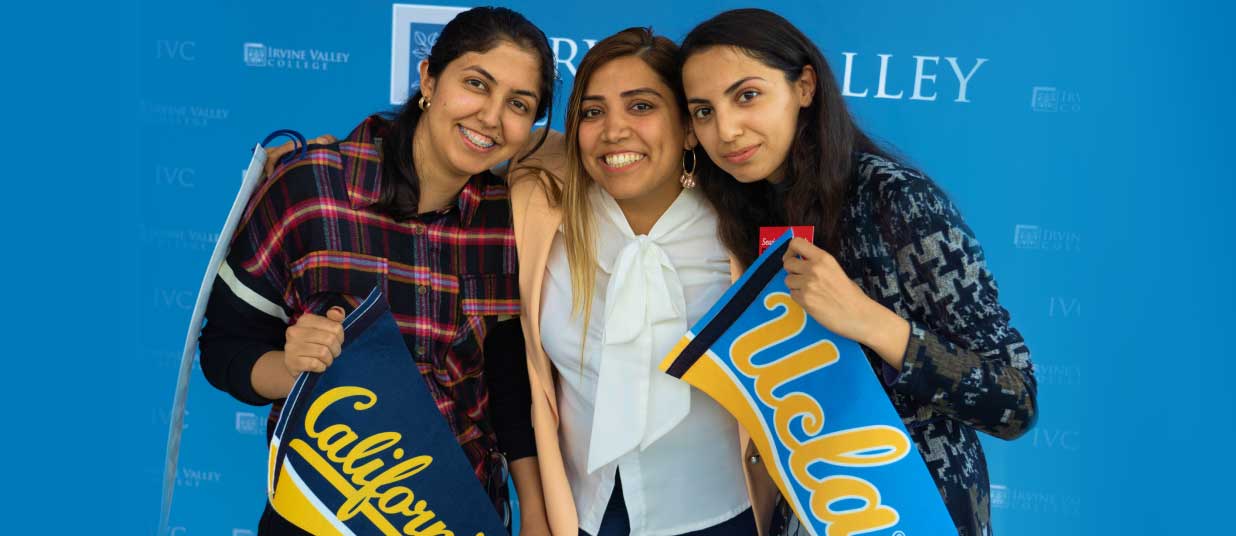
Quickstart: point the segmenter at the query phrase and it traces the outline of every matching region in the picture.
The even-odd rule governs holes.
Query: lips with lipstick
[[[467,144],[477,151],[487,151],[491,150],[498,145],[494,139],[481,133],[467,128],[459,124],[459,132]]]
[[[626,151],[606,154],[599,158],[604,167],[610,170],[619,171],[627,169],[644,160],[647,156],[641,153]]]
[[[747,161],[753,157],[760,148],[760,144],[756,144],[735,151],[724,154],[723,158],[729,162],[735,164],[739,164]]]

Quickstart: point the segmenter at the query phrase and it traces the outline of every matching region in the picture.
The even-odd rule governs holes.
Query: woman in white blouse
[[[692,323],[698,320],[731,284],[731,262],[716,233],[716,215],[703,196],[692,188],[695,140],[688,128],[676,45],[641,28],[631,28],[598,42],[581,61],[568,107],[564,159],[532,158],[528,162],[541,167],[512,170],[512,200],[520,262],[523,315],[533,393],[533,416],[547,515],[553,535],[683,535],[749,535],[757,533],[752,503],[764,503],[771,486],[747,473],[738,423],[708,396],[657,370],[657,365]]]

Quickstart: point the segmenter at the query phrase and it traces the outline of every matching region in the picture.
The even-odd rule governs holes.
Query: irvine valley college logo
[[[1008,505],[1008,489],[1005,485],[991,484],[990,487],[991,494],[990,499],[992,507],[998,509],[1006,508]]]
[[[403,104],[419,84],[418,64],[427,57],[442,28],[459,13],[470,8],[463,7],[395,4],[393,9],[391,79],[390,100],[391,105]]]
[[[1045,86],[1034,86],[1032,90],[1031,103],[1031,109],[1036,112],[1077,112],[1081,110],[1081,98],[1077,92]]]
[[[247,65],[255,67],[262,67],[267,66],[267,53],[265,45],[258,43],[244,43],[244,60]]]
[[[244,62],[248,67],[294,70],[327,71],[331,65],[347,64],[350,56],[349,52],[320,50],[315,48],[299,49],[272,47],[261,43],[249,42],[244,44]]]
[[[1015,247],[1023,249],[1037,249],[1040,247],[1042,232],[1038,225],[1029,225],[1019,224],[1015,226],[1014,239],[1014,243]]]
[[[1074,252],[1080,251],[1081,233],[1074,231],[1068,231],[1042,228],[1038,225],[1016,224],[1014,231],[1013,245],[1018,249]]]

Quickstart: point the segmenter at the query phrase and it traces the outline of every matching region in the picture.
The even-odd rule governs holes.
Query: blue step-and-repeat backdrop
[[[1230,334],[1233,173],[1225,161],[1233,109],[1231,9],[1216,3],[1043,0],[1020,2],[878,0],[762,3],[799,25],[823,49],[863,126],[941,183],[981,239],[1015,325],[1027,339],[1038,372],[1040,415],[1037,426],[1013,443],[985,437],[994,528],[999,535],[1231,533],[1233,409]],[[137,65],[112,76],[90,42],[76,43],[77,56],[38,59],[93,73],[57,104],[88,123],[93,86],[120,86],[120,117],[135,124],[76,127],[96,140],[119,135],[123,175],[104,187],[79,168],[75,175],[95,198],[81,206],[136,215],[113,229],[123,253],[112,259],[97,246],[89,211],[67,226],[83,241],[79,268],[105,263],[121,276],[91,283],[94,292],[73,297],[74,307],[106,304],[114,292],[123,315],[73,313],[89,334],[119,334],[95,353],[111,372],[82,399],[82,424],[72,444],[106,450],[109,456],[64,455],[72,472],[91,472],[89,503],[114,505],[69,529],[28,533],[153,534],[158,520],[164,452],[180,351],[199,280],[254,144],[275,128],[343,136],[367,114],[390,109],[416,80],[408,75],[438,27],[432,8],[380,1],[142,2],[121,9],[117,46],[107,37],[98,45]],[[247,406],[212,388],[194,367],[170,522],[173,536],[254,534],[265,495],[265,409]],[[553,39],[561,85],[553,125],[559,129],[576,65],[592,43],[622,28],[644,24],[678,41],[692,25],[723,9],[751,5],[735,2],[626,0],[619,2],[499,2],[524,13]],[[26,501],[45,506],[59,487],[33,483]],[[58,526],[69,521],[39,514],[30,526]],[[58,270],[56,278],[88,277]]]

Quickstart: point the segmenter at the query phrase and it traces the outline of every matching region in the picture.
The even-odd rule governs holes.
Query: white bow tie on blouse
[[[646,235],[635,236],[615,200],[595,188],[592,200],[620,231],[625,241],[612,266],[610,280],[606,289],[600,364],[587,466],[589,474],[637,448],[643,450],[670,431],[688,415],[690,408],[690,385],[660,371],[657,367],[664,356],[688,329],[683,286],[676,269],[661,244],[678,229],[696,219],[695,210],[677,205],[697,201],[688,195],[681,195]]]

